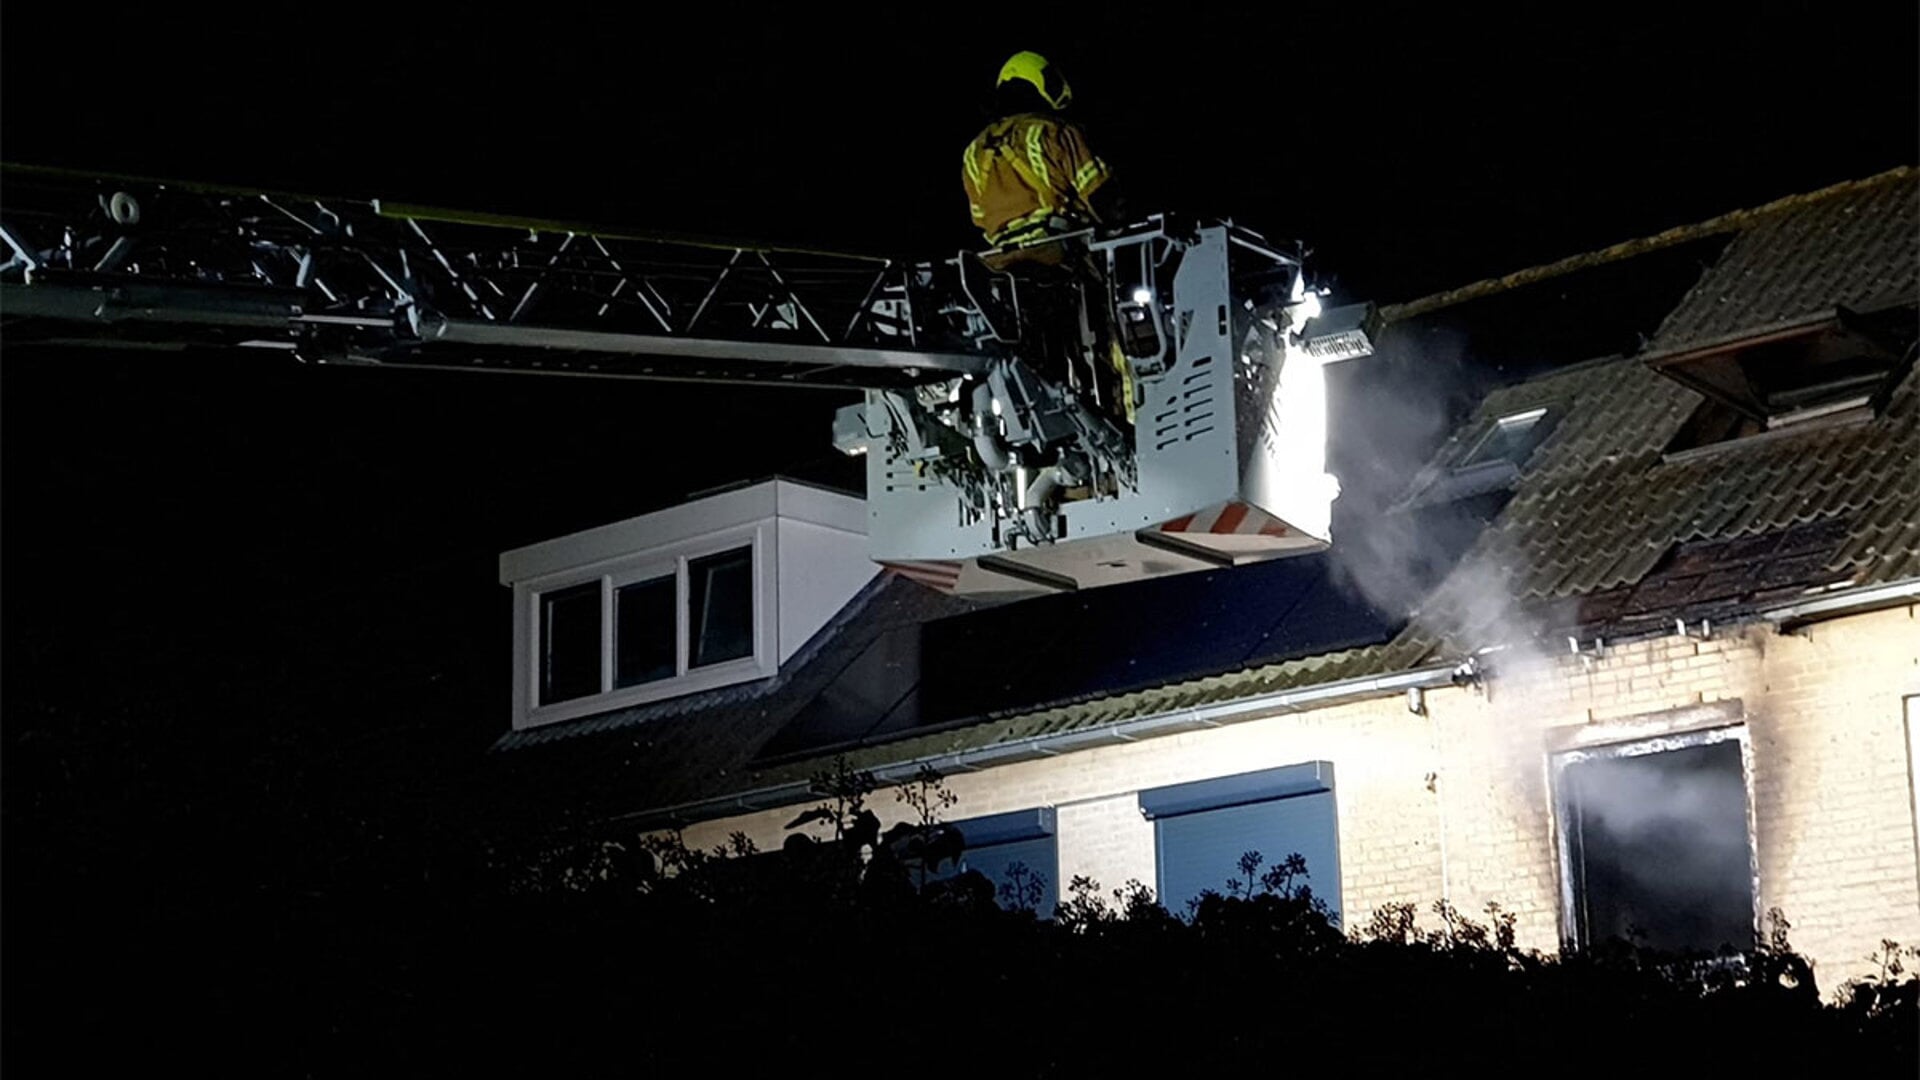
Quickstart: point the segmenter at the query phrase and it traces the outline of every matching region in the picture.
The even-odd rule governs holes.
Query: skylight
[[[1500,417],[1482,436],[1473,449],[1460,462],[1457,468],[1468,468],[1503,459],[1517,467],[1523,464],[1547,433],[1547,425],[1543,423],[1547,415],[1547,409],[1542,407]]]

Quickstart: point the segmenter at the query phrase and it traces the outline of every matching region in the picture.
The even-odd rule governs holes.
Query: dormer
[[[1916,335],[1920,333],[1920,261],[1913,237],[1920,232],[1920,191],[1913,168],[1903,168],[1719,219],[1738,232],[1638,354],[1648,368],[1702,396],[1700,402],[1664,450],[1668,461],[1876,421],[1882,417],[1913,361]]]
[[[513,727],[522,729],[773,677],[787,660],[878,572],[866,553],[866,507],[860,498],[784,480],[772,480],[701,497],[677,506],[509,551],[500,556],[499,580],[514,591]]]
[[[1649,354],[1645,359],[1653,369],[1702,395],[1702,402],[1666,449],[1671,456],[1734,441],[1869,419],[1877,415],[1912,360],[1915,314],[1912,304],[1893,303],[1863,314],[1840,306],[1763,333],[1733,336],[1690,348]]]

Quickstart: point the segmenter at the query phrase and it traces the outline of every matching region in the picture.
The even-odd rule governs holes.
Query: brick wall
[[[1916,872],[1912,793],[1903,714],[1903,696],[1920,692],[1920,609],[1910,608],[1813,626],[1797,635],[1760,639],[1763,705],[1753,710],[1754,784],[1763,906],[1780,906],[1793,923],[1793,942],[1820,962],[1817,974],[1829,989],[1845,977],[1865,973],[1863,959],[1885,936],[1910,944],[1920,942],[1920,876]]]
[[[1403,900],[1425,907],[1443,896],[1476,917],[1490,900],[1515,913],[1521,944],[1552,949],[1560,938],[1560,878],[1549,764],[1555,752],[1739,722],[1748,730],[1761,910],[1778,905],[1793,922],[1793,943],[1812,958],[1826,990],[1865,970],[1864,959],[1883,937],[1920,943],[1920,882],[1902,698],[1920,691],[1920,621],[1909,607],[1829,621],[1788,636],[1755,626],[1697,640],[1677,635],[1605,649],[1596,657],[1499,655],[1482,686],[1429,691],[1423,717],[1398,696],[1240,722],[1213,729],[1097,748],[950,777],[958,818],[1047,805],[1057,806],[1061,881],[1083,873],[1112,888],[1131,878],[1154,883],[1153,827],[1139,815],[1134,793],[1151,787],[1315,760],[1335,763],[1344,909],[1348,926],[1362,926],[1380,903]],[[688,842],[707,846],[740,829],[765,848],[781,844],[790,808],[700,824],[687,832]],[[905,810],[882,790],[872,805],[889,824]]]

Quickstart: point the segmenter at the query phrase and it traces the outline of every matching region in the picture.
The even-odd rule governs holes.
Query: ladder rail
[[[880,257],[632,234],[569,223],[437,210],[409,205],[9,168],[0,231],[10,260],[0,267],[0,307],[16,340],[170,343],[194,344],[282,348],[304,360],[418,367],[593,371],[596,355],[627,377],[674,377],[674,361],[726,362],[726,377],[690,368],[690,377],[813,384],[828,370],[834,385],[876,385],[983,372],[996,356],[987,346],[913,322],[909,280],[916,266]],[[659,362],[645,365],[618,362],[640,357]]]

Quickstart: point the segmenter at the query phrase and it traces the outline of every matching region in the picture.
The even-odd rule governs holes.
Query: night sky
[[[1066,69],[1084,125],[1136,206],[1223,214],[1271,236],[1305,239],[1342,297],[1400,300],[1916,160],[1916,13],[1910,3],[1777,5],[1727,23],[1665,7],[1528,5],[1522,17],[1439,3],[1414,6],[1105,4],[1072,18],[1051,6],[902,5],[828,17],[805,5],[619,5],[615,16],[547,4],[399,14],[389,7],[257,5],[249,17],[191,5],[9,5],[0,44],[0,159],[398,200],[858,251],[935,256],[970,242],[958,162],[1006,53],[1035,47]],[[369,806],[424,799],[507,726],[508,594],[494,582],[499,550],[674,503],[692,491],[778,471],[848,483],[859,474],[829,448],[830,412],[847,394],[294,367],[279,358],[7,350],[0,371],[0,482],[4,491],[4,726],[9,895],[56,903],[86,867],[196,850],[286,833],[292,822],[377,820]]]

